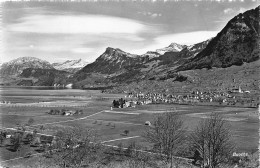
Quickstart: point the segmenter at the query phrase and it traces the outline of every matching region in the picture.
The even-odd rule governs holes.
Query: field
[[[159,104],[154,104],[139,106],[135,108],[111,109],[111,104],[113,100],[125,96],[121,94],[104,94],[99,91],[83,90],[52,90],[20,88],[1,88],[1,102],[5,101],[11,104],[1,104],[0,108],[1,128],[15,128],[18,124],[22,125],[27,123],[31,117],[34,121],[31,128],[39,128],[41,125],[45,128],[39,133],[48,134],[53,134],[60,128],[64,128],[77,125],[96,130],[99,137],[99,141],[109,145],[117,145],[121,143],[124,147],[131,142],[134,141],[144,148],[152,147],[142,136],[148,126],[144,125],[145,121],[152,121],[157,114],[169,111],[177,111],[181,112],[186,127],[189,132],[193,131],[201,119],[206,118],[212,112],[222,113],[227,121],[230,125],[234,137],[234,141],[237,146],[236,152],[240,153],[244,152],[249,153],[257,150],[259,138],[258,132],[259,128],[259,116],[258,109],[252,108],[219,107],[211,106],[195,106],[181,105]],[[11,165],[16,162],[10,160],[24,155],[28,152],[37,153],[30,146],[25,146],[18,152],[11,152],[4,147],[0,147],[1,160],[3,165]],[[51,115],[46,113],[52,109],[83,110],[83,114],[71,116]],[[124,130],[130,130],[127,136],[123,134]]]

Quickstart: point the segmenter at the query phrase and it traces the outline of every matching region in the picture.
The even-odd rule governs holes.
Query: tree
[[[45,129],[46,128],[42,125],[40,125],[39,128],[41,131]]]
[[[0,146],[2,146],[4,141],[6,137],[4,133],[1,131],[0,134]]]
[[[127,136],[129,134],[129,130],[124,130],[124,134]]]
[[[124,147],[121,141],[118,145],[118,149],[117,147],[118,151],[117,149],[119,155],[123,154],[124,152]]]
[[[26,144],[30,144],[33,140],[34,138],[32,133],[28,133],[25,135],[24,142]]]
[[[12,136],[11,137],[10,141],[13,146],[12,147],[13,152],[14,151],[18,151],[21,147],[22,135],[18,132],[17,132]]]
[[[201,120],[199,124],[195,130],[190,136],[192,148],[196,151],[197,158],[201,158],[203,168],[204,168],[206,164],[209,168],[215,168],[221,164],[222,163],[228,162],[228,161],[232,154],[234,149],[234,146],[232,140],[232,136],[230,130],[230,129],[227,123],[220,114],[214,113],[212,113],[208,119],[202,120]]]
[[[34,123],[34,119],[32,118],[31,117],[28,121],[28,125],[32,125]]]
[[[183,121],[178,113],[174,112],[169,112],[158,115],[154,120],[153,125],[153,126],[148,128],[147,132],[145,134],[145,138],[150,142],[154,144],[154,147],[157,152],[161,153],[161,156],[166,156],[167,161],[170,162],[170,167],[172,168],[173,166],[173,157],[181,148],[184,144],[185,140],[185,130],[183,125]]]
[[[111,123],[111,127],[113,130],[116,126],[114,122],[113,126]]]
[[[55,145],[51,146],[52,151],[58,151],[52,153],[52,156],[57,164],[61,167],[80,167],[84,165],[88,165],[93,162],[99,159],[101,154],[102,149],[99,143],[96,143],[97,141],[95,132],[91,131],[93,130],[87,130],[80,127],[74,127],[70,128],[65,128],[57,132],[55,136]]]

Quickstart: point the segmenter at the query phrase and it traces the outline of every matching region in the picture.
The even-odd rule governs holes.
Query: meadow
[[[124,94],[104,94],[97,90],[81,90],[63,89],[57,90],[30,88],[1,88],[1,95],[0,102],[10,102],[10,104],[1,104],[0,109],[0,126],[3,128],[15,128],[19,125],[25,125],[31,117],[34,120],[29,129],[36,129],[43,134],[54,134],[58,129],[75,126],[80,126],[87,129],[92,129],[96,131],[100,142],[109,145],[121,145],[125,147],[133,141],[143,148],[148,149],[153,145],[145,140],[143,136],[148,127],[144,123],[147,121],[152,121],[157,114],[165,112],[180,112],[184,121],[184,124],[188,132],[192,132],[196,127],[200,120],[208,117],[211,112],[216,112],[221,113],[229,124],[233,134],[234,142],[237,147],[236,152],[240,153],[244,152],[249,153],[257,150],[259,138],[258,132],[259,128],[259,116],[258,109],[254,108],[221,107],[219,106],[199,106],[168,104],[157,104],[139,105],[134,108],[129,108],[111,109],[111,104],[114,99],[124,98]],[[19,152],[11,152],[4,147],[0,147],[0,157],[3,164],[11,164],[13,161],[4,161],[22,156],[28,152],[37,153],[34,149],[28,146],[24,146]],[[58,115],[51,115],[46,113],[53,109],[83,110],[83,114],[70,116]],[[124,135],[125,130],[129,131],[128,135]],[[41,126],[45,129],[38,129]]]

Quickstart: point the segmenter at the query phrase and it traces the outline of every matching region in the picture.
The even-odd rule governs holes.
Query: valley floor
[[[233,134],[234,141],[237,147],[236,153],[251,153],[257,151],[259,139],[258,131],[259,129],[259,116],[258,109],[254,108],[225,107],[211,106],[198,106],[171,104],[159,104],[137,105],[135,108],[111,109],[111,104],[114,99],[118,99],[125,96],[121,94],[103,94],[99,91],[79,90],[31,90],[10,88],[2,90],[2,94],[1,101],[10,101],[10,104],[0,104],[0,122],[1,128],[9,130],[17,128],[17,125],[25,125],[31,117],[34,121],[27,130],[37,129],[40,134],[52,135],[61,128],[76,126],[81,126],[85,128],[90,128],[96,130],[100,141],[107,145],[118,146],[119,144],[126,148],[130,143],[135,142],[144,149],[149,149],[152,145],[143,138],[143,134],[149,126],[144,125],[146,121],[152,121],[157,114],[168,111],[174,110],[183,114],[182,117],[188,132],[192,132],[200,120],[208,117],[211,112],[221,113],[229,124]],[[29,159],[23,158],[28,152],[37,155],[36,148],[24,145],[19,152],[13,152],[9,150],[4,146],[0,147],[1,161],[1,165],[13,166],[21,163],[25,163]],[[82,110],[83,114],[75,115],[51,115],[47,113],[51,110]],[[125,130],[129,131],[128,135],[122,135]],[[11,160],[17,158],[17,160]]]

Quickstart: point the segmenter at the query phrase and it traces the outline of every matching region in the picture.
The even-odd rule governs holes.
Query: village
[[[248,107],[257,108],[259,105],[259,97],[252,97],[250,91],[243,91],[240,87],[227,91],[202,91],[198,90],[194,91],[190,91],[189,93],[179,94],[174,94],[152,93],[149,92],[147,93],[138,92],[140,93],[133,92],[129,93],[124,97],[129,100],[120,99],[117,101],[113,100],[113,107],[117,108],[130,107],[135,107],[135,105],[153,104],[164,103],[194,105],[206,105],[227,106]]]

